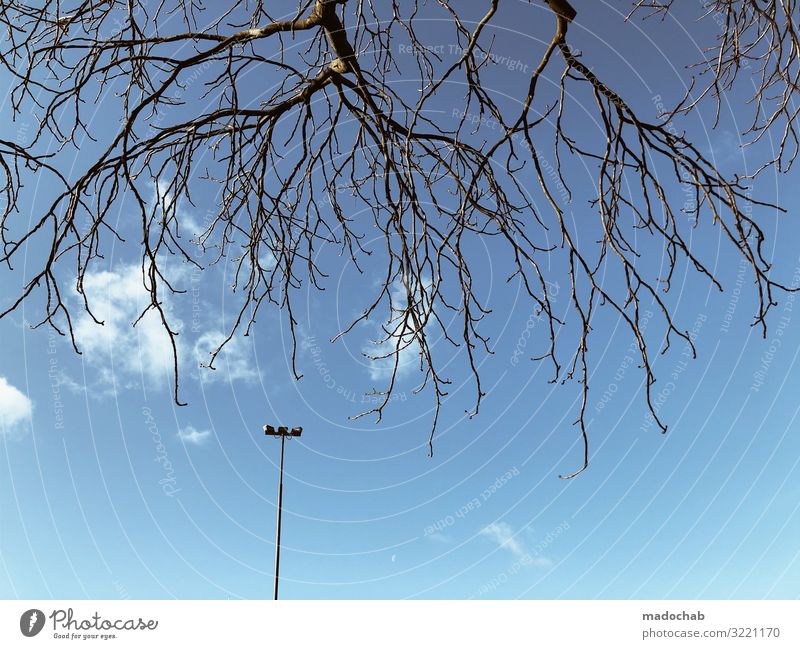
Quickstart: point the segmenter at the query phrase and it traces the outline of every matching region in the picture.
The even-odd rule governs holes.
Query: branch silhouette
[[[533,358],[552,367],[552,382],[576,381],[581,397],[575,421],[584,446],[580,466],[562,478],[578,476],[590,462],[587,411],[592,359],[588,353],[599,311],[615,313],[638,347],[648,410],[661,430],[666,431],[653,400],[654,356],[667,351],[675,339],[695,348],[664,296],[682,263],[722,291],[713,269],[688,243],[693,225],[706,218],[749,266],[758,300],[754,323],[766,333],[767,317],[779,291],[795,290],[771,278],[754,209],[776,207],[751,198],[744,177],[728,177],[672,124],[708,98],[720,102],[745,67],[758,69],[751,132],[755,141],[776,128],[782,137],[778,154],[762,166],[788,170],[797,155],[798,36],[792,21],[795,1],[709,1],[708,14],[725,23],[725,31],[697,67],[687,96],[656,121],[643,119],[606,79],[613,76],[588,64],[570,45],[570,26],[581,16],[566,0],[545,0],[536,7],[553,24],[550,43],[529,47],[530,72],[512,109],[494,96],[485,80],[494,42],[489,34],[501,0],[489,0],[477,19],[449,1],[428,9],[447,24],[458,56],[448,63],[426,43],[421,2],[392,0],[301,0],[291,18],[273,20],[263,2],[223,3],[213,11],[186,0],[147,4],[77,0],[67,11],[62,0],[38,2],[0,1],[0,20],[8,35],[0,50],[0,63],[15,82],[9,98],[15,115],[32,109],[39,121],[28,147],[0,139],[0,171],[3,175],[2,260],[11,268],[33,240],[46,242],[47,253],[0,316],[8,316],[36,293],[45,296],[41,322],[69,338],[78,353],[68,287],[81,296],[81,308],[99,323],[83,285],[110,240],[123,241],[110,216],[125,195],[137,205],[141,251],[142,284],[150,298],[139,318],[154,312],[172,344],[175,402],[182,403],[176,328],[165,306],[166,295],[180,291],[164,272],[164,258],[174,256],[200,269],[203,265],[181,229],[178,201],[192,203],[196,183],[218,183],[221,204],[196,241],[202,251],[233,262],[240,307],[224,339],[207,360],[210,368],[233,335],[249,332],[266,304],[284,312],[292,338],[291,372],[300,379],[294,299],[303,285],[324,289],[318,251],[333,244],[357,269],[375,250],[365,245],[366,225],[349,214],[355,202],[379,233],[385,270],[378,289],[334,341],[370,318],[386,322],[375,359],[390,363],[391,371],[372,408],[356,416],[382,416],[397,385],[401,352],[417,350],[421,380],[416,390],[433,396],[430,453],[449,383],[435,338],[463,353],[474,385],[474,416],[485,398],[479,365],[493,350],[482,323],[492,310],[477,295],[476,279],[482,270],[469,253],[471,243],[486,239],[504,248],[511,275],[545,324],[541,353]],[[47,174],[60,186],[55,198],[21,230],[17,218],[25,213],[24,178],[31,172]],[[592,204],[578,223],[568,212],[574,185],[563,162],[569,158],[597,171]],[[549,290],[554,256],[564,261],[569,277],[569,323],[556,314]],[[665,278],[646,272],[635,235],[648,237],[664,248],[669,264]],[[99,101],[116,103],[124,116],[116,132],[96,132],[89,111]],[[569,110],[592,111],[604,137],[592,141],[570,131]],[[463,103],[453,115],[436,114],[437,93],[451,83],[463,88]],[[654,350],[644,334],[644,310],[657,311],[665,343]],[[628,18],[668,14],[673,3],[639,0]],[[78,174],[68,173],[83,142],[95,142],[98,152]],[[569,324],[578,332],[567,353],[556,344],[557,334]],[[278,82],[254,95],[251,73]],[[558,97],[549,103],[539,81],[553,78]],[[186,90],[202,76],[200,100],[189,102]],[[406,43],[412,65],[398,61],[396,43]],[[413,68],[416,84],[395,84]],[[579,236],[579,228],[596,229],[598,238]],[[602,283],[610,268],[622,281]],[[157,201],[147,199],[152,186],[160,188]]]

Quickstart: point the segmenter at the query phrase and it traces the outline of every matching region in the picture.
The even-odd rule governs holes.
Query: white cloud
[[[140,265],[124,265],[113,271],[102,271],[87,273],[84,279],[84,289],[93,313],[102,324],[98,324],[85,312],[76,320],[75,335],[88,363],[98,366],[106,380],[111,380],[109,356],[113,354],[115,368],[128,375],[143,375],[153,380],[169,375],[173,370],[173,353],[169,337],[164,328],[158,312],[150,309],[133,328],[134,324],[151,298],[143,283],[142,272]],[[174,320],[169,324],[175,329],[181,324]],[[170,315],[169,303],[164,303],[165,312]],[[162,286],[162,291],[168,290]]]
[[[200,375],[202,380],[211,382],[217,380],[238,381],[254,381],[260,376],[251,353],[251,348],[244,343],[242,338],[234,336],[231,340],[227,342],[215,360],[214,366],[217,370],[202,369]],[[198,364],[205,365],[210,361],[211,355],[225,338],[225,335],[218,331],[213,331],[202,334],[195,343],[195,354]]]
[[[15,387],[10,384],[4,377],[0,377],[0,435],[10,434],[18,431],[25,421],[31,417],[32,411],[32,402],[28,397]]]
[[[384,381],[390,378],[394,369],[396,357],[399,357],[397,361],[397,377],[401,379],[406,377],[415,369],[419,368],[419,346],[416,340],[406,345],[407,341],[403,341],[403,346],[398,353],[396,350],[396,337],[376,342],[370,340],[370,345],[362,348],[362,352],[369,360],[368,370],[370,377],[373,381]]]
[[[87,388],[84,384],[78,383],[64,371],[62,370],[57,372],[53,378],[55,388],[56,384],[59,388],[63,388],[77,394],[83,394]]]
[[[82,311],[75,321],[74,330],[76,340],[86,362],[97,370],[103,387],[111,385],[133,387],[143,378],[148,381],[171,379],[175,368],[172,343],[157,310],[150,309],[139,319],[151,300],[139,263],[117,265],[111,270],[87,272],[83,281],[83,288],[94,318]],[[203,364],[209,362],[210,354],[224,338],[222,333],[212,330],[195,337],[190,334],[196,331],[194,319],[191,327],[185,327],[181,315],[189,317],[180,296],[173,296],[167,286],[160,282],[158,287],[161,306],[171,329],[179,333],[174,340],[177,350],[179,372],[191,373],[192,361],[196,359]],[[260,376],[251,360],[252,352],[242,339],[233,338],[214,362],[218,371],[201,371],[201,378],[206,381],[227,380],[255,380]],[[149,205],[158,215],[173,211],[186,233],[196,237],[204,229],[191,214],[182,208],[164,180],[154,183]],[[181,289],[193,278],[191,265],[181,263],[176,259],[164,258],[160,266],[172,286]],[[268,251],[261,260],[265,268],[273,267],[276,261]],[[82,297],[76,293],[74,297],[82,303]]]
[[[175,194],[169,190],[169,183],[161,178],[156,185],[154,183],[151,208],[155,207],[155,212],[161,216],[173,217],[173,212],[179,224],[181,237],[188,238],[195,240],[206,231],[206,227],[197,221],[193,213],[191,213],[183,208],[179,201],[176,205]]]
[[[524,558],[528,553],[523,542],[515,536],[511,527],[507,523],[501,522],[494,522],[480,531],[480,534],[489,538],[498,544],[499,546],[508,551],[518,558]]]
[[[97,369],[104,384],[130,387],[143,377],[149,381],[171,379],[174,368],[173,352],[170,340],[157,311],[149,310],[141,320],[136,321],[150,301],[150,295],[143,283],[141,267],[137,264],[120,266],[112,271],[100,271],[87,273],[84,279],[84,287],[92,312],[102,325],[97,324],[87,313],[82,313],[76,320],[74,329],[77,342],[87,362]],[[194,366],[208,363],[210,355],[225,337],[220,331],[210,331],[199,335],[194,341],[185,339],[191,334],[176,312],[180,304],[179,298],[173,301],[166,286],[160,286],[160,297],[170,328],[181,333],[175,338],[180,372],[189,372],[192,360],[198,361]],[[226,345],[215,361],[216,371],[201,369],[200,378],[205,381],[255,381],[259,376],[253,358],[252,349],[242,337],[234,337]],[[188,268],[167,268],[170,283],[179,288],[188,276]]]
[[[298,347],[302,353],[307,353],[312,351],[317,344],[316,338],[302,326],[297,326],[298,340]]]
[[[530,565],[541,568],[548,568],[553,566],[553,562],[550,558],[543,556],[539,556],[531,557],[530,555],[526,555],[526,557],[530,557],[529,561],[526,561],[526,565]]]
[[[720,131],[715,131],[714,140],[709,148],[707,146],[707,155],[714,161],[718,163],[729,163],[737,160],[741,162],[743,160],[744,152],[743,140],[739,134],[730,130],[724,129]]]
[[[181,440],[194,444],[199,445],[205,442],[211,435],[211,431],[207,430],[198,430],[191,425],[187,425],[179,430],[178,434]]]
[[[403,310],[408,303],[408,297],[405,289],[401,282],[395,280],[390,287],[392,310],[390,320],[382,326],[377,322],[370,320],[365,321],[365,325],[370,325],[374,327],[376,332],[375,338],[362,348],[362,352],[369,361],[368,369],[371,379],[375,381],[388,380],[394,371],[395,362],[397,362],[397,378],[403,378],[410,374],[414,369],[419,369],[419,358],[420,350],[419,345],[413,336],[401,331],[396,335],[387,336],[386,330],[393,333],[400,322]],[[425,280],[424,284],[426,289],[430,286],[430,281]]]
[[[277,260],[274,255],[272,251],[268,250],[259,256],[259,264],[261,268],[265,271],[271,271],[276,268],[277,264]]]

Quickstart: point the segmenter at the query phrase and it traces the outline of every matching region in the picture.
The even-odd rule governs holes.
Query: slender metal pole
[[[278,497],[277,516],[276,541],[274,580],[274,600],[278,600],[279,576],[280,546],[281,525],[282,503],[284,454],[285,435],[281,435],[280,470]]]

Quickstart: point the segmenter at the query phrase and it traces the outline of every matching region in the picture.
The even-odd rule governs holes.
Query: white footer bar
[[[382,649],[426,647],[490,648],[499,647],[775,647],[800,647],[800,601],[318,601],[41,601],[0,601],[0,647],[101,646],[120,648],[223,647],[227,649],[254,647],[348,649]]]

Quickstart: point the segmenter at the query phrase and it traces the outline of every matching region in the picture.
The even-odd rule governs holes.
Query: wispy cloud
[[[24,424],[30,417],[32,413],[32,403],[30,399],[13,385],[9,384],[6,378],[0,376],[0,435],[8,435],[22,431]]]
[[[481,530],[480,534],[492,540],[504,549],[518,558],[524,557],[527,553],[524,543],[519,539],[515,537],[513,530],[510,525],[504,522],[494,522]]]
[[[211,437],[211,431],[206,429],[198,430],[193,425],[186,425],[178,431],[179,438],[185,442],[197,445],[201,445]]]
[[[711,156],[722,162],[731,162],[738,159],[741,162],[745,153],[744,142],[739,134],[726,129],[720,132],[715,132],[715,137],[712,143],[710,153]]]
[[[375,327],[375,337],[362,347],[362,353],[369,359],[368,370],[371,379],[375,381],[386,380],[390,378],[397,362],[397,376],[402,379],[412,373],[414,369],[419,369],[420,347],[413,335],[405,332],[402,327],[398,330],[404,310],[408,304],[408,296],[405,288],[400,281],[394,281],[390,287],[391,301],[391,313],[388,322],[382,324],[372,320],[365,321],[365,325]],[[430,287],[430,280],[423,280],[424,291]]]
[[[448,535],[438,532],[434,532],[425,536],[432,541],[444,544],[448,544],[452,542],[452,537]]]
[[[233,337],[223,348],[213,364],[216,370],[202,369],[200,375],[203,381],[212,382],[220,380],[233,381],[256,381],[259,377],[259,373],[256,367],[251,347],[246,346],[241,337]],[[198,365],[206,365],[210,360],[211,355],[225,338],[224,333],[217,331],[203,333],[195,343],[195,355]]]

